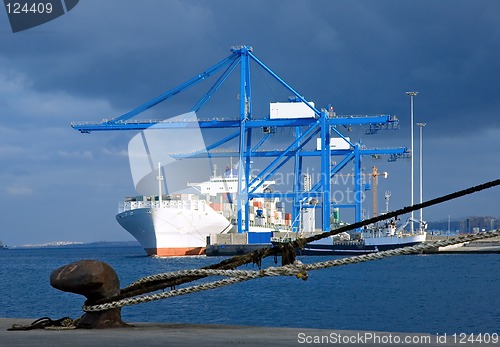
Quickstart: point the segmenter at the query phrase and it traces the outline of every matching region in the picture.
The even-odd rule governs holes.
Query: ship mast
[[[156,178],[158,182],[159,200],[159,207],[161,207],[162,203],[162,186],[161,188],[163,177],[161,174],[161,162],[159,162],[158,165],[158,175]]]

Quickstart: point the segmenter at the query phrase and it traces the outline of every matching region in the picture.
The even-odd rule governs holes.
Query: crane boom
[[[378,176],[382,176],[385,178],[389,177],[387,172],[378,172],[378,170],[375,165],[374,167],[373,165],[372,169],[373,185],[373,217],[377,217],[377,190]]]

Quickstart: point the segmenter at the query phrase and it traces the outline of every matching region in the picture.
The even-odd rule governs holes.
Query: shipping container
[[[270,119],[276,119],[299,118],[314,118],[315,114],[314,110],[306,104],[302,102],[279,102],[275,103],[270,103]],[[310,106],[314,107],[314,102],[309,102]]]
[[[262,201],[253,201],[253,206],[261,209],[263,208],[263,204]]]
[[[249,232],[248,235],[248,243],[251,244],[258,244],[262,243],[265,244],[269,244],[271,238],[273,234],[273,232]]]
[[[342,138],[330,138],[330,149],[335,150],[346,150],[350,149],[350,145],[347,141]],[[321,150],[322,148],[321,138],[317,138],[317,150]],[[346,137],[347,140],[350,141],[350,137]]]
[[[223,211],[223,204],[221,203],[210,203],[210,207],[216,211],[220,212]]]

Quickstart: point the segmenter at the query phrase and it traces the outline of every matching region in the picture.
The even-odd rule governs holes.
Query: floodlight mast
[[[423,200],[423,129],[426,125],[426,123],[425,123],[420,122],[415,124],[420,128],[419,133],[419,147],[420,145],[419,152],[419,182],[420,204],[422,204]],[[420,211],[420,230],[422,230],[424,224],[423,223],[423,210],[422,208],[418,211]]]
[[[406,95],[410,96],[410,110],[411,116],[410,114],[411,130],[411,145],[410,149],[411,153],[411,206],[415,205],[414,204],[414,98],[419,93],[415,91],[406,92]],[[410,232],[414,234],[414,212],[412,211],[411,213]]]

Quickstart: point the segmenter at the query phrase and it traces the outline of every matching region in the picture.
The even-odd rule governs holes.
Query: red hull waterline
[[[186,256],[205,255],[205,247],[195,247],[197,248],[189,247],[183,248],[146,248],[145,250],[149,256],[155,256],[166,257],[173,256]]]

